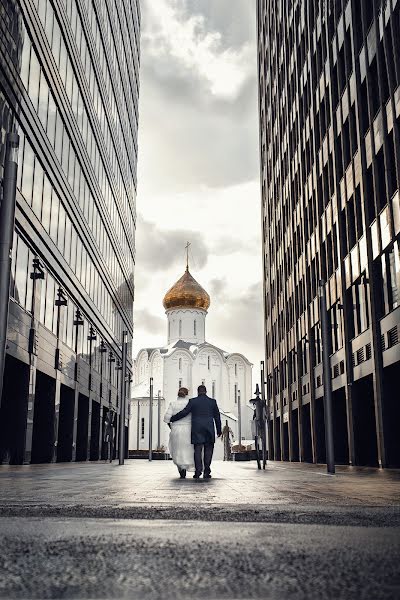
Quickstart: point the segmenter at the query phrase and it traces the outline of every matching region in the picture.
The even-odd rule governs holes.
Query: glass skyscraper
[[[397,389],[400,375],[400,2],[395,0],[257,0],[260,143],[263,234],[266,387],[269,406],[269,454],[277,460],[325,462],[322,348],[318,295],[319,281],[325,282],[330,323],[329,347],[333,400],[333,421],[336,463],[389,466],[400,466],[400,395]]]
[[[106,412],[110,405],[120,418],[122,332],[133,333],[133,311],[135,246],[140,14],[139,0],[0,0],[0,178],[3,172],[5,134],[16,130],[20,137],[18,164],[16,216],[13,250],[7,352],[0,417],[0,462],[18,463],[98,459],[104,454],[103,435]],[[133,369],[128,351],[128,370]]]

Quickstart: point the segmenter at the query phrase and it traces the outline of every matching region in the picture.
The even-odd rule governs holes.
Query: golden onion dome
[[[210,307],[210,298],[208,294],[192,276],[187,268],[184,274],[170,289],[166,294],[163,301],[163,305],[166,310],[170,309],[185,308],[194,308],[206,310]]]

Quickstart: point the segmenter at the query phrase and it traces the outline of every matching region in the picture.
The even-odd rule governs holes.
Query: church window
[[[210,356],[208,356],[207,362],[208,366],[208,370],[210,370]]]
[[[142,416],[141,421],[141,439],[144,439],[145,431],[145,420]]]
[[[195,319],[194,321],[194,336],[198,335],[197,334],[197,324]]]
[[[183,321],[179,320],[179,337],[181,337],[182,333],[182,322]]]
[[[234,366],[235,376],[237,376],[237,364],[236,362]]]
[[[183,370],[182,369],[182,358],[179,358],[178,362],[179,366],[179,371]]]
[[[180,389],[182,386],[182,379],[179,379],[178,385],[178,389]]]
[[[216,394],[215,390],[215,386],[216,382],[214,381],[212,381],[212,396],[214,399]]]
[[[236,383],[234,386],[234,399],[236,405],[237,403],[238,398],[237,397],[238,387]]]

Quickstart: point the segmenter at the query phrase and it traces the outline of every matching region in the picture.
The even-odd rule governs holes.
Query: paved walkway
[[[279,511],[288,517],[294,509],[297,516],[302,511],[299,519],[307,520],[307,514],[323,512],[333,513],[362,507],[390,509],[397,520],[400,510],[400,471],[339,467],[335,476],[327,475],[324,466],[307,464],[269,463],[266,471],[258,471],[254,463],[217,462],[213,463],[213,478],[209,480],[193,480],[191,476],[181,481],[172,462],[160,461],[130,460],[123,466],[105,463],[83,463],[0,467],[0,508],[3,514],[60,514],[92,516],[117,516],[153,518],[186,518],[197,518],[193,511],[198,511],[198,518],[223,519],[240,511],[240,518],[250,520],[265,520]]]
[[[121,467],[117,464],[91,463],[0,467],[0,598],[92,599],[183,600],[321,600],[399,600],[400,593],[400,472],[339,467],[337,476],[327,476],[323,466],[279,463],[269,463],[266,472],[259,472],[253,463],[214,463],[212,480],[179,480],[172,462],[135,460]]]

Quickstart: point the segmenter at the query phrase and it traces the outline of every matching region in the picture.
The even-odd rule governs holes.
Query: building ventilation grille
[[[345,371],[345,367],[343,359],[340,363],[340,374],[344,374]]]
[[[338,363],[334,365],[333,370],[333,376],[334,378],[338,377],[340,372],[339,371],[339,363]]]
[[[354,352],[352,355],[352,363],[353,367],[355,367],[357,363],[356,360],[356,355]]]
[[[385,338],[384,334],[382,335],[381,336],[381,349],[383,352],[386,348],[385,342]]]
[[[320,387],[321,387],[322,383],[322,379],[320,375],[318,375],[317,378],[317,388]]]
[[[371,343],[368,343],[366,346],[366,359],[364,360],[368,360],[371,359],[372,355],[372,350]]]
[[[358,365],[365,361],[364,360],[366,359],[364,357],[364,349],[363,347],[359,349],[358,349],[356,353],[357,359],[357,363]]]
[[[397,326],[394,327],[388,331],[388,348],[390,348],[396,345],[399,341],[398,330]]]

